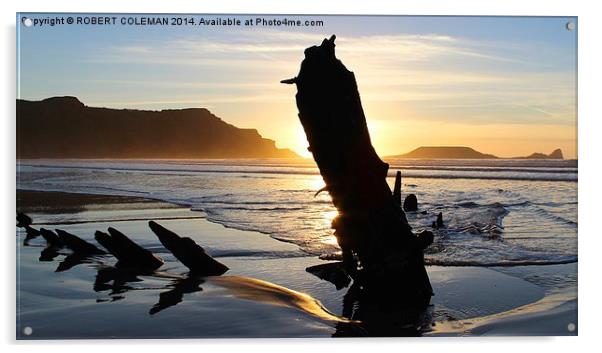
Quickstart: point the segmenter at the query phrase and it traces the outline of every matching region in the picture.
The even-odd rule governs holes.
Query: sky
[[[227,122],[242,128],[256,128],[263,137],[275,140],[278,147],[291,149],[308,158],[307,143],[297,116],[294,85],[283,85],[278,81],[296,76],[305,48],[319,44],[324,38],[336,33],[336,55],[355,74],[373,143],[381,156],[405,153],[419,146],[467,146],[502,157],[523,156],[536,152],[549,153],[560,147],[566,158],[577,158],[577,127],[576,91],[577,29],[567,31],[566,22],[578,23],[576,18],[542,17],[290,16],[238,15],[241,21],[258,17],[282,19],[321,20],[324,25],[311,27],[261,26],[144,26],[118,25],[65,25],[25,27],[18,20],[17,97],[30,100],[67,95],[77,96],[87,106],[159,110],[177,108],[204,107]],[[210,19],[235,17],[230,15],[182,15],[181,18]],[[84,15],[21,14],[36,19]],[[109,15],[119,17],[173,17],[169,15]]]

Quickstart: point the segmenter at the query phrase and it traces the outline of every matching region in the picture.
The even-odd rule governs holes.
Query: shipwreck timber
[[[305,58],[302,62],[299,74],[294,78],[281,81],[286,84],[295,84],[297,88],[296,101],[299,112],[298,116],[303,127],[309,144],[308,150],[312,153],[338,214],[332,224],[336,238],[342,250],[345,269],[355,282],[377,293],[395,293],[396,299],[414,308],[424,308],[430,301],[432,290],[424,265],[423,250],[433,242],[433,233],[425,231],[415,236],[400,205],[399,185],[393,194],[386,180],[389,166],[380,159],[372,145],[354,74],[335,56],[335,35],[318,45],[305,49]]]

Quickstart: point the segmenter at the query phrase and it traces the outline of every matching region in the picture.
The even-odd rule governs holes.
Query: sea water
[[[570,263],[577,261],[577,160],[419,160],[395,159],[387,161],[390,165],[388,182],[392,187],[395,171],[402,172],[402,197],[413,192],[418,198],[419,211],[407,213],[408,221],[416,232],[427,228],[435,233],[435,242],[426,250],[426,263],[447,266],[469,265],[476,266],[504,266]],[[184,205],[200,212],[211,221],[230,227],[264,233],[276,239],[297,244],[306,254],[319,255],[339,252],[330,223],[337,213],[327,192],[313,196],[324,184],[317,168],[310,160],[253,160],[19,160],[17,167],[17,188],[24,190],[55,191],[144,197]],[[436,230],[430,227],[440,211],[443,215],[444,227]]]

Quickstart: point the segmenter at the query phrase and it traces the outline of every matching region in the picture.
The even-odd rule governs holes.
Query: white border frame
[[[26,0],[16,4],[8,1],[2,2],[3,45],[2,66],[5,79],[1,96],[4,115],[2,119],[2,158],[4,169],[2,176],[2,205],[0,211],[4,273],[1,292],[4,308],[1,323],[4,342],[9,350],[79,352],[84,348],[92,353],[103,352],[107,349],[133,350],[144,344],[147,353],[168,350],[167,345],[177,345],[177,351],[198,351],[208,349],[212,352],[238,350],[254,352],[277,351],[298,352],[316,349],[327,349],[331,351],[358,352],[369,350],[420,351],[427,349],[446,351],[481,352],[485,349],[505,353],[512,349],[526,349],[562,352],[595,349],[600,314],[600,277],[598,273],[602,234],[597,230],[601,196],[598,180],[600,145],[600,63],[600,47],[602,12],[597,11],[594,1],[548,1],[502,0],[490,1],[456,0],[452,1],[438,0],[405,1],[397,4],[381,0],[341,1],[305,0],[301,1],[263,0],[246,1],[242,0],[202,1],[170,0],[161,1],[111,0],[91,2],[60,0]],[[178,13],[345,14],[451,15],[578,16],[579,52],[578,110],[579,200],[579,337],[539,338],[535,337],[493,338],[431,338],[349,339],[189,340],[65,341],[15,342],[15,250],[14,225],[15,203],[15,101],[16,97],[15,12],[113,12]]]

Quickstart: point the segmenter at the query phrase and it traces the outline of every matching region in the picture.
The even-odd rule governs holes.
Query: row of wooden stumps
[[[72,251],[71,259],[80,260],[95,256],[112,255],[118,260],[114,267],[120,269],[131,269],[143,272],[152,272],[160,268],[165,263],[159,256],[144,248],[116,229],[111,227],[105,232],[95,231],[95,239],[104,249],[97,246],[75,235],[60,229],[54,231],[44,228],[36,229],[32,227],[32,219],[24,213],[17,213],[17,226],[25,229],[26,235],[23,243],[27,245],[31,239],[42,236],[48,245],[41,255],[41,261],[45,254],[55,253],[61,249],[66,248]],[[149,221],[149,227],[166,249],[170,251],[176,258],[190,270],[190,274],[198,276],[218,276],[228,271],[228,267],[213,258],[205,252],[203,248],[187,237],[182,237],[153,221]],[[58,271],[66,269],[59,267]]]

